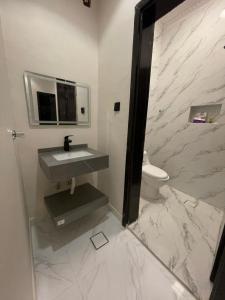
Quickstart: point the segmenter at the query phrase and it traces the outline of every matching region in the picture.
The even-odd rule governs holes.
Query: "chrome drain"
[[[95,249],[98,250],[104,246],[109,243],[109,241],[105,234],[102,232],[100,232],[96,234],[91,237],[90,238],[91,241]]]

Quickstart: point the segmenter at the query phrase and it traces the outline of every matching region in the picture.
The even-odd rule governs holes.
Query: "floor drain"
[[[109,241],[108,239],[103,232],[100,232],[96,234],[91,237],[90,238],[91,241],[95,249],[97,250],[101,248],[106,245],[106,244],[110,242]]]

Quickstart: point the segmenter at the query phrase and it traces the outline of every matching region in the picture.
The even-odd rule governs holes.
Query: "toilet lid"
[[[142,170],[145,175],[153,177],[158,179],[163,180],[167,179],[169,177],[167,173],[163,170],[157,167],[150,164],[146,165],[145,164],[142,168]]]

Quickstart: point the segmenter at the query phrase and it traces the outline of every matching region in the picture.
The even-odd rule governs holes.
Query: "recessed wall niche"
[[[220,115],[222,107],[222,104],[209,104],[205,105],[191,106],[190,111],[189,117],[189,121],[190,123],[199,124],[207,124],[205,123],[211,124],[209,123],[213,124],[217,123],[217,121]]]

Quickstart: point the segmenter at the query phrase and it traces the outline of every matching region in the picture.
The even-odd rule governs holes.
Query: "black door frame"
[[[126,165],[125,176],[124,196],[123,215],[122,222],[124,227],[134,222],[138,219],[142,172],[142,166],[146,126],[148,103],[151,99],[149,99],[149,95],[151,68],[152,52],[154,37],[154,23],[186,0],[142,0],[136,5],[135,10],[134,32],[133,41],[133,49],[132,68],[130,94],[130,100],[129,119],[127,145]],[[225,242],[222,238],[213,270],[211,276],[211,280],[214,281],[214,285],[210,300],[218,300],[225,299]],[[225,228],[224,230],[224,240],[225,238]]]
[[[151,69],[152,48],[154,37],[154,25],[156,21],[168,13],[186,0],[142,0],[136,5],[135,10],[133,45],[132,71],[131,78],[130,101],[128,133],[125,178],[123,214],[123,226],[130,224],[137,220],[138,216],[142,171],[142,165],[146,125],[147,113],[149,98],[150,77]]]

